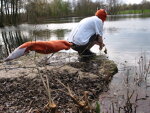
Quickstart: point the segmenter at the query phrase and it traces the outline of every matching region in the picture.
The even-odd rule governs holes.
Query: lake
[[[139,58],[141,54],[141,53],[146,52],[147,57],[148,56],[150,55],[150,17],[140,18],[137,14],[137,16],[128,15],[124,17],[120,16],[110,17],[108,17],[108,19],[104,24],[104,36],[103,34],[104,40],[105,45],[106,43],[106,47],[108,50],[108,57],[118,63],[122,63],[126,61],[131,65],[135,65],[135,60]],[[50,40],[67,39],[72,28],[77,25],[78,21],[82,18],[73,17],[71,18],[63,18],[59,20],[49,20],[50,23],[34,25],[24,24],[20,25],[17,27],[5,27],[4,29],[0,29],[0,41],[3,42],[2,36],[2,32],[5,32],[7,35],[8,41],[10,36],[14,37],[15,39],[17,32],[22,38],[26,38],[32,40]],[[92,47],[92,51],[97,53],[97,54],[101,53],[98,48],[98,46]],[[10,35],[11,32],[11,36]]]
[[[128,110],[136,111],[136,113],[149,113],[150,109],[150,75],[148,70],[148,72],[146,80],[144,80],[145,74],[144,70],[141,70],[142,65],[146,65],[150,60],[150,16],[136,15],[123,15],[118,16],[109,16],[107,20],[104,24],[104,42],[108,51],[107,57],[117,63],[119,69],[119,73],[115,75],[110,85],[110,90],[106,93],[105,93],[100,96],[100,100],[101,108],[104,113],[108,111],[116,111],[115,113],[120,111],[124,112]],[[16,27],[11,26],[0,29],[0,45],[4,45],[11,48],[14,48],[18,46],[23,42],[30,40],[50,40],[67,39],[72,28],[77,25],[77,23],[83,18],[73,17],[68,18],[62,18],[58,20],[46,20],[45,24],[32,25],[27,24],[23,24]],[[103,52],[98,50],[98,46],[93,46],[92,51],[98,54],[103,54]],[[74,52],[76,51],[70,50],[66,52]],[[17,36],[17,45],[15,40]],[[134,105],[129,103],[130,100]],[[142,63],[143,60],[146,63]],[[7,48],[3,46],[4,49]],[[9,49],[8,53],[11,51]],[[141,80],[143,82],[138,82]],[[127,97],[132,97],[130,99]],[[140,69],[140,72],[137,70]],[[147,66],[146,68],[148,68],[148,64]]]

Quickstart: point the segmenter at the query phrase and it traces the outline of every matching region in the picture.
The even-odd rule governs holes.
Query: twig
[[[61,82],[61,81],[57,79],[57,80],[63,87],[67,89],[68,93],[71,97],[74,97],[74,95],[70,89],[68,85],[68,87]]]
[[[0,71],[5,70],[10,70],[22,68],[24,69],[29,68],[37,68],[35,66],[33,67],[20,67],[8,68],[1,68]]]
[[[33,108],[30,108],[28,112],[27,110],[27,113],[31,113]]]
[[[39,68],[37,66],[37,69],[43,84],[47,93],[48,97],[48,104],[43,107],[46,109],[51,109],[51,113],[55,113],[56,111],[57,106],[54,102],[51,95],[51,90],[49,84],[49,80],[46,74],[46,80],[45,82],[44,78],[40,72]]]
[[[69,96],[70,96],[73,101],[73,102],[79,106],[79,112],[80,110],[84,112],[82,113],[84,113],[85,110],[85,112],[91,110],[91,108],[88,101],[88,92],[86,91],[84,92],[83,99],[82,100],[76,99],[78,98],[74,95],[76,94],[73,94],[73,92],[69,87],[69,86],[64,85],[60,80],[56,80],[66,89],[67,89],[68,93],[63,91],[63,92]],[[61,89],[60,91],[62,91]]]
[[[150,69],[150,60],[148,66],[149,67],[147,67],[145,76],[145,80],[146,80]]]

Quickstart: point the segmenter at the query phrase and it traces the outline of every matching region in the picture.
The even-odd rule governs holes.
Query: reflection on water
[[[3,55],[2,45],[0,45],[0,59],[2,59]]]
[[[104,30],[104,34],[106,46],[108,49],[108,54],[109,58],[115,61],[118,65],[119,69],[119,73],[115,75],[110,85],[110,90],[106,93],[102,95],[100,95],[100,100],[102,109],[104,112],[108,112],[112,111],[124,113],[149,113],[150,109],[150,78],[150,74],[148,74],[148,78],[146,80],[142,77],[136,76],[138,75],[143,71],[141,70],[145,70],[145,66],[141,69],[142,66],[139,66],[139,59],[144,56],[143,55],[142,53],[144,53],[146,57],[144,61],[142,62],[146,62],[143,66],[150,61],[150,19],[149,17],[145,18],[132,18],[122,17],[121,19],[108,21],[105,24]],[[126,65],[128,67],[124,70],[121,69]],[[139,86],[136,81],[140,81],[141,85]],[[128,77],[129,81],[127,83],[127,79]],[[138,69],[141,72],[137,72]]]
[[[118,15],[112,15],[109,17],[108,15],[107,21],[115,21],[127,19],[131,18],[129,19],[138,18],[143,18],[150,17],[150,14],[122,14]]]
[[[1,32],[3,43],[1,43],[5,46],[1,47],[1,51],[2,49],[1,55],[5,55],[3,56],[7,55],[13,51],[11,50],[13,50],[23,43],[27,41],[27,38],[22,35],[20,31],[13,31],[15,32],[11,31],[7,32],[3,31]]]
[[[48,19],[43,22],[46,23],[73,23],[78,22],[84,17],[67,17],[65,18],[57,18],[53,19],[52,17],[52,19]]]
[[[107,21],[104,26],[104,35],[105,39],[104,41],[106,44],[107,49],[108,47],[108,56],[112,59],[118,62],[121,62],[128,61],[129,64],[132,65],[135,63],[135,59],[138,59],[140,56],[141,52],[145,51],[149,56],[150,54],[150,44],[149,46],[150,40],[150,18],[127,18],[116,21]]]
[[[122,71],[115,75],[110,85],[110,89],[107,93],[103,93],[100,97],[101,108],[104,113],[107,111],[109,113],[112,111],[114,111],[118,113],[149,113],[150,109],[150,88],[150,74],[148,70],[150,69],[148,69],[150,65],[150,64],[145,65],[144,60],[142,57],[139,62],[137,67],[126,67],[126,63],[124,66],[124,68],[122,68]]]
[[[104,37],[105,37],[104,41],[108,50],[108,54],[109,58],[115,60],[117,63],[120,62],[128,61],[131,66],[135,61],[135,59],[138,59],[142,51],[146,51],[149,56],[150,52],[150,45],[149,47],[150,39],[150,19],[149,17],[143,18],[138,18],[143,15],[128,15],[124,16],[120,15],[121,16],[114,16],[108,17],[108,21],[105,22],[104,27]],[[17,27],[9,26],[11,27],[5,27],[4,29],[0,29],[0,38],[2,41],[2,31],[6,31],[9,35],[9,31],[14,32],[19,30],[23,36],[24,36],[31,40],[50,40],[67,39],[72,28],[77,25],[77,22],[82,18],[72,17],[74,18],[69,17],[71,18],[66,18],[51,20],[45,20],[48,22],[54,22],[52,23],[41,24],[33,25],[23,24]],[[96,46],[91,50],[99,54],[99,50],[97,46]]]
[[[39,40],[44,40],[42,41],[49,40],[64,40],[64,38],[69,31],[70,33],[70,30],[64,29],[59,29],[55,30],[51,30],[53,31],[49,30],[35,30],[29,33],[31,34],[29,36],[31,40],[36,40],[34,39]]]
[[[0,46],[1,44],[0,49],[2,49],[1,54],[0,53],[2,59],[2,56],[6,57],[9,53],[23,43],[28,41],[37,40],[44,40],[42,41],[51,40],[63,40],[70,31],[71,30],[66,29],[62,29],[58,27],[58,29],[54,26],[58,26],[53,24],[47,25],[43,24],[45,25],[34,25],[36,26],[30,25],[21,25],[20,24],[19,29],[14,27],[10,27],[10,28],[7,27],[3,29],[1,29],[0,36],[0,40],[2,40]],[[63,25],[62,26],[63,28]]]

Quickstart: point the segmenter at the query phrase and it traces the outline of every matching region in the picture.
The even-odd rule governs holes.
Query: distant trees
[[[0,26],[4,26],[4,24],[10,24],[13,25],[11,24],[16,25],[19,23],[19,17],[21,8],[22,0],[1,0],[0,3]]]
[[[1,0],[0,15],[0,27],[3,27],[4,26],[3,22],[4,18],[4,14],[3,5],[3,0]]]
[[[71,7],[69,3],[70,2],[66,2],[62,0],[53,0],[50,5],[51,9],[52,13],[51,11],[51,16],[59,17],[63,17],[70,14],[71,12]]]
[[[150,2],[149,2],[145,0],[144,0],[139,4],[132,4],[126,5],[128,4],[122,4],[120,7],[119,11],[130,11],[131,9],[131,13],[150,13]],[[138,11],[137,12],[137,10],[138,10]]]
[[[16,25],[23,21],[26,21],[32,23],[38,23],[46,19],[53,17],[58,17],[77,16],[87,16],[94,15],[95,11],[100,8],[106,8],[108,13],[108,14],[113,15],[118,14],[118,12],[126,10],[131,10],[135,11],[136,10],[141,10],[144,14],[144,9],[150,9],[150,2],[146,1],[148,0],[144,0],[140,3],[142,4],[123,4],[122,5],[121,0],[97,0],[94,2],[91,0],[76,0],[78,1],[73,0],[70,2],[72,0],[0,0],[0,27],[2,27],[5,25]]]
[[[75,5],[74,13],[77,15],[81,15],[79,16],[84,15],[88,15],[90,13],[90,9],[91,5],[90,7],[91,2],[90,4],[91,1],[87,0],[80,0],[79,2],[78,0],[76,7]]]
[[[117,14],[120,9],[121,5],[121,4],[120,0],[106,0],[107,4],[107,6],[109,14],[113,15]]]
[[[69,2],[66,2],[62,0],[51,0],[51,2],[47,2],[46,0],[31,0],[33,1],[29,1],[25,8],[27,16],[27,18],[28,22],[37,23],[40,21],[42,21],[40,20],[44,18],[57,17],[61,17],[66,16],[71,12],[71,8]]]
[[[144,9],[150,9],[150,2],[147,1],[145,0],[142,1],[142,3],[140,4],[142,6],[140,8],[143,11]],[[143,13],[145,13],[143,12]]]
[[[77,3],[74,8],[74,15],[82,16],[93,15],[98,8],[102,8],[103,6],[103,2],[101,1],[92,2],[91,0],[78,0]]]
[[[39,20],[46,17],[47,16],[51,14],[51,9],[49,4],[46,4],[48,3],[44,1],[46,0],[31,0],[33,1],[29,1],[25,7],[26,13],[27,21],[33,23],[38,23]]]

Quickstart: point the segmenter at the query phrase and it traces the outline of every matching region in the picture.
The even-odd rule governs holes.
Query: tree
[[[0,15],[0,27],[3,27],[5,25],[3,23],[4,17],[3,4],[3,0],[1,0]]]
[[[141,7],[139,8],[143,11],[141,12],[144,13],[144,9],[150,9],[150,2],[149,2],[145,0],[143,0],[141,3]]]
[[[86,16],[93,15],[96,11],[97,9],[102,8],[104,4],[101,0],[99,2],[98,0],[95,2],[94,2],[91,0],[78,0],[77,4],[74,10],[74,13],[79,16]]]
[[[113,15],[118,13],[120,9],[120,4],[121,4],[119,0],[106,0],[108,4],[108,10],[109,14]]]
[[[2,25],[6,24],[10,24],[17,25],[19,22],[19,17],[21,6],[20,8],[21,5],[19,4],[22,4],[22,0],[1,0],[1,6],[0,11],[1,9],[0,13],[1,11],[0,19],[1,17],[1,24],[4,24]]]
[[[44,0],[37,0],[39,1],[35,0],[31,0],[33,1],[29,1],[26,5],[25,8],[27,17],[27,21],[33,23],[38,23],[39,20],[43,18],[47,18],[50,14],[51,16],[51,9],[49,4]]]
[[[54,0],[51,2],[51,6],[52,16],[58,17],[63,16],[67,16],[70,12],[71,14],[71,8],[69,2],[65,2],[62,0]]]

